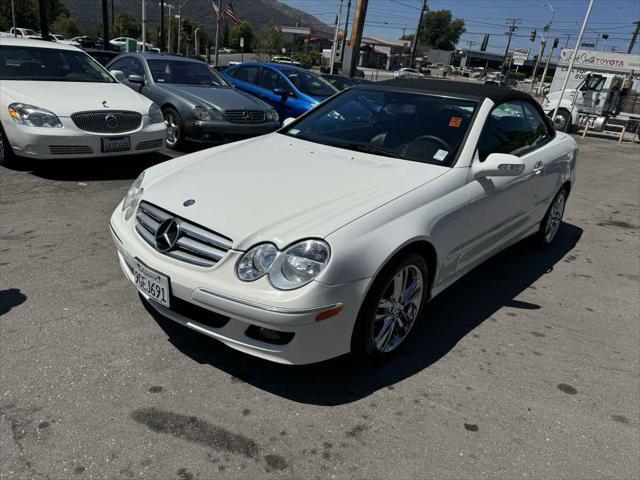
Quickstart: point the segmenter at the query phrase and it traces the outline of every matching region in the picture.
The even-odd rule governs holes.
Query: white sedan
[[[487,258],[525,237],[534,236],[545,246],[553,241],[561,225],[565,203],[575,180],[576,144],[572,138],[555,130],[536,102],[527,94],[509,89],[441,80],[391,80],[380,84],[356,86],[342,92],[272,134],[196,153],[151,167],[141,174],[109,220],[122,270],[154,309],[176,322],[244,352],[276,362],[301,365],[349,353],[367,359],[389,356],[404,343],[426,302]]]
[[[150,100],[118,82],[99,64],[84,52],[69,45],[43,41],[1,38],[0,43],[0,164],[11,162],[15,156],[42,159],[66,157],[98,157],[146,153],[162,149],[166,135],[166,128],[160,108]]]
[[[423,74],[416,70],[411,68],[402,68],[394,72],[394,78],[399,79],[417,79],[424,78]]]

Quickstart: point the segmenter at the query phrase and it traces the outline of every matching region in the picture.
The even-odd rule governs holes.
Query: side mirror
[[[281,97],[283,101],[289,96],[289,92],[288,89],[282,87],[278,87],[274,89],[273,88],[273,93]]]
[[[286,126],[292,123],[295,119],[296,118],[291,117],[287,117],[289,118],[284,119],[283,124],[283,126]]]
[[[118,81],[121,82],[125,80],[125,78],[124,73],[120,70],[110,70],[111,75]]]
[[[128,80],[129,82],[137,84],[141,84],[141,85],[145,83],[144,78],[143,76],[135,74],[131,74],[133,75],[129,75]]]
[[[486,158],[484,162],[474,162],[473,171],[475,178],[490,177],[511,177],[520,175],[525,171],[525,166],[521,159],[515,155],[499,153],[492,153]]]

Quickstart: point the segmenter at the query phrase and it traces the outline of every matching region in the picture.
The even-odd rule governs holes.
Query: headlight
[[[255,247],[246,252],[241,258],[236,267],[238,277],[242,280],[247,281],[251,281],[256,280],[268,273],[277,256],[278,252],[276,248],[273,244],[263,244]]]
[[[154,103],[152,103],[149,108],[149,113],[148,111],[149,119],[151,124],[160,123],[162,123],[164,120],[162,111],[159,106]]]
[[[267,274],[272,285],[278,289],[287,290],[298,288],[309,283],[319,275],[328,263],[330,256],[330,248],[325,242],[318,240],[305,240],[292,245],[283,252],[279,252],[273,244],[264,244],[256,246],[245,253],[240,259],[236,267],[236,271],[239,278],[244,281],[254,281]]]
[[[144,171],[139,176],[134,182],[131,186],[126,195],[123,202],[122,209],[124,213],[124,217],[127,222],[131,217],[135,211],[142,196],[143,192],[142,184],[144,177]]]
[[[52,112],[43,108],[38,107],[31,105],[18,103],[14,103],[8,106],[9,115],[18,123],[25,125],[36,127],[63,128],[60,119]]]
[[[195,106],[193,111],[194,115],[197,119],[205,121],[205,120],[209,120],[210,116],[209,115],[209,110],[206,108],[202,106],[196,105],[198,106]]]
[[[277,111],[273,109],[271,109],[266,112],[266,117],[268,121],[278,122],[279,121],[279,117]]]

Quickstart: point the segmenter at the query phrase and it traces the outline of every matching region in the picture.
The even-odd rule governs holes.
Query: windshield
[[[282,71],[298,90],[305,94],[315,97],[327,97],[335,94],[338,90],[325,79],[309,72],[301,70],[292,70],[286,69]]]
[[[83,52],[77,51],[48,48],[39,48],[20,46],[0,46],[0,80],[47,81],[86,82],[111,83],[115,82],[109,74],[95,61]]]
[[[314,142],[357,151],[418,162],[447,166],[453,165],[477,106],[475,102],[414,93],[372,89],[358,88],[350,89],[314,110],[285,130],[284,134]]]
[[[175,60],[167,59],[154,59],[148,61],[149,66],[154,82],[158,83],[179,84],[204,85],[211,86],[228,87],[229,85],[221,76],[206,64],[201,62]]]

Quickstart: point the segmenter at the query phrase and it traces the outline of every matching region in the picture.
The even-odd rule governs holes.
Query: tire
[[[374,282],[361,307],[354,329],[351,342],[351,353],[355,360],[361,363],[387,359],[397,352],[405,342],[422,311],[427,298],[428,286],[428,266],[423,256],[415,253],[409,253],[393,261],[382,270]],[[412,291],[409,299],[403,297],[397,302],[394,293]],[[401,288],[404,281],[405,289]],[[403,272],[409,276],[403,277]],[[412,285],[416,286],[410,291]]]
[[[571,115],[568,111],[563,109],[559,109],[555,119],[553,119],[554,125],[556,126],[556,130],[564,132],[570,132],[572,127],[572,119]]]
[[[183,146],[184,142],[184,129],[182,120],[180,115],[173,107],[168,107],[163,110],[163,115],[167,129],[167,136],[165,142],[166,146],[170,149],[176,150]]]
[[[0,126],[0,166],[11,166],[15,161],[15,156],[1,125]]]
[[[552,244],[561,225],[567,198],[567,190],[563,187],[553,199],[541,223],[536,237],[538,244],[544,247],[547,247]]]

